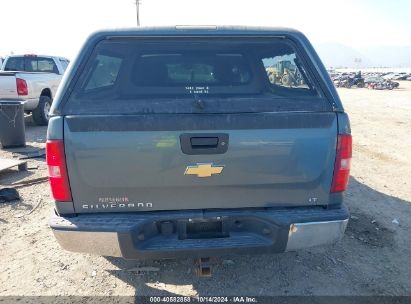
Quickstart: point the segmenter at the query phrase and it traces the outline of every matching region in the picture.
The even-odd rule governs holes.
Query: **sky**
[[[411,46],[411,0],[279,0],[141,0],[140,11],[141,26],[188,25],[234,25],[279,26],[296,28],[306,34],[314,44],[334,42],[352,47],[387,46]],[[100,29],[107,28],[136,27],[136,8],[132,0],[0,0],[0,57],[11,53],[20,54],[32,53],[64,56],[72,60],[89,34]]]

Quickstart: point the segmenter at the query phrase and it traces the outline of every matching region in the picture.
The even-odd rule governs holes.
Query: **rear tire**
[[[289,75],[285,74],[284,76],[283,74],[281,81],[284,86],[291,86],[290,79]]]
[[[39,100],[39,104],[38,104],[37,108],[32,111],[32,116],[34,121],[36,125],[43,126],[48,124],[49,119],[49,115],[48,115],[52,102],[50,97],[46,96],[41,96]]]

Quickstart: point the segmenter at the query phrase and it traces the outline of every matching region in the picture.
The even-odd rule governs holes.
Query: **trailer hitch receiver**
[[[199,258],[195,260],[196,270],[197,275],[200,277],[211,277],[212,271],[211,260],[208,256],[207,258]]]

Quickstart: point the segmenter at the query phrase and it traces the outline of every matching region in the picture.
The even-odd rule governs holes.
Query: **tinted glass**
[[[242,54],[231,54],[205,53],[199,52],[197,53],[151,54],[144,54],[138,57],[131,75],[134,75],[133,82],[136,86],[146,86],[157,87],[162,86],[177,87],[197,85],[213,85],[217,86],[238,85],[247,84],[250,80],[251,73],[249,65]]]
[[[113,111],[123,111],[122,107],[135,111],[170,112],[171,108],[176,112],[196,112],[192,104],[200,100],[207,104],[209,111],[225,112],[224,108],[231,107],[231,111],[238,111],[229,104],[239,100],[235,106],[242,107],[240,100],[250,100],[246,107],[264,104],[266,108],[280,99],[320,99],[320,94],[315,88],[292,45],[284,39],[233,38],[229,39],[200,39],[146,40],[123,39],[102,41],[98,44],[81,74],[76,76],[77,82],[73,92],[70,96],[67,105],[68,113],[107,112],[107,104],[118,105]]]
[[[41,72],[58,73],[57,65],[56,67],[53,59],[49,58],[38,57],[32,56],[34,57],[11,57],[7,62],[5,69],[7,71],[16,71],[37,72]]]
[[[5,71],[24,71],[24,57],[9,57],[7,61],[4,68]]]

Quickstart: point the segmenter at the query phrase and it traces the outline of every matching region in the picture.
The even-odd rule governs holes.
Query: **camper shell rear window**
[[[76,83],[64,107],[65,114],[162,113],[205,113],[252,112],[278,111],[282,109],[324,111],[329,109],[329,105],[317,87],[293,44],[286,39],[272,38],[204,38],[123,38],[103,40],[97,44],[81,72],[76,78]]]

